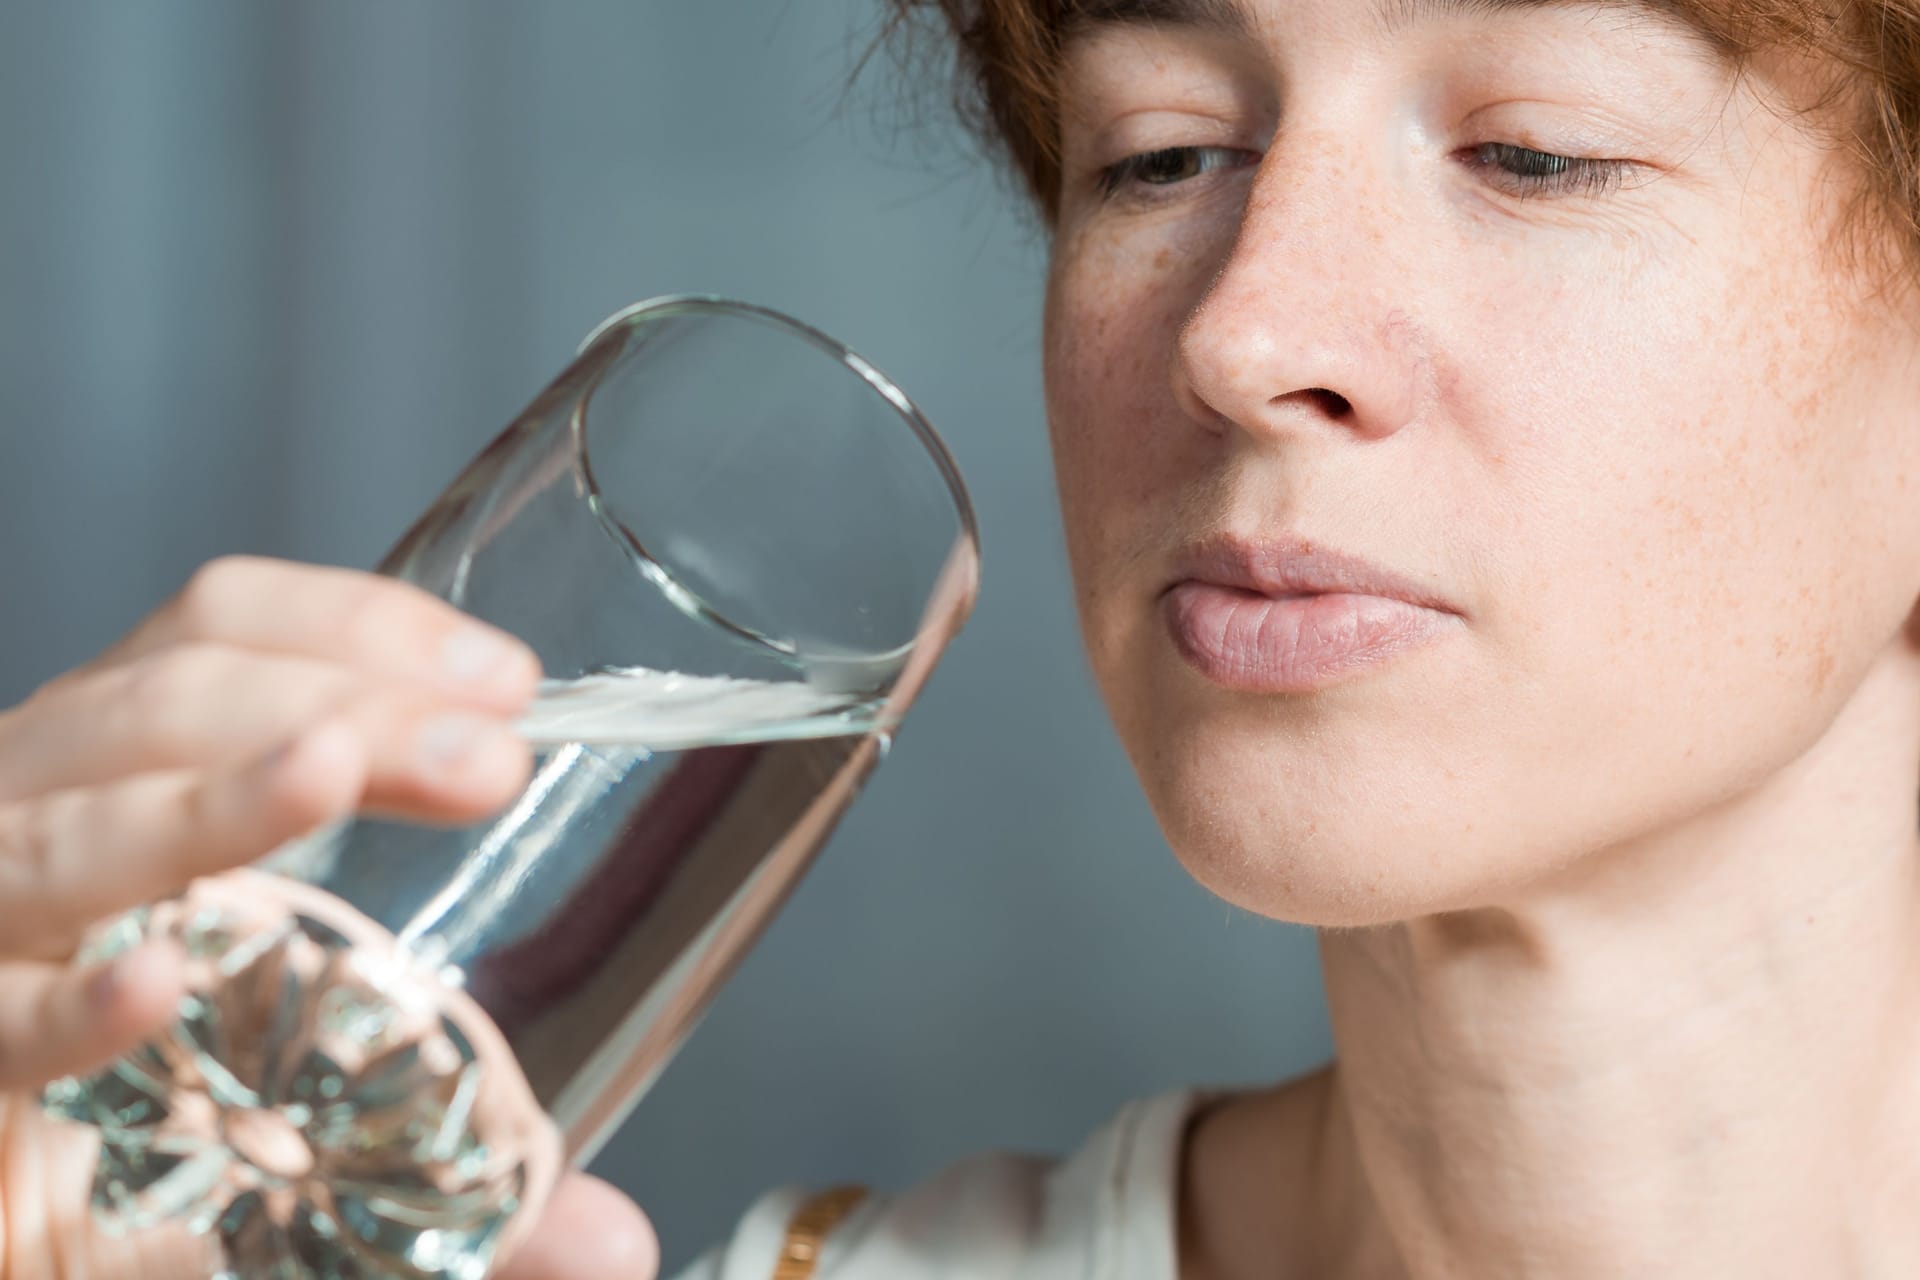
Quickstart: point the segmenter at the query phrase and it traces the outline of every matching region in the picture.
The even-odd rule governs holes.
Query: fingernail
[[[525,663],[525,649],[518,642],[490,628],[479,625],[466,625],[457,630],[443,642],[441,658],[442,669],[449,678],[460,684],[484,684]]]
[[[511,732],[497,721],[483,716],[461,713],[452,713],[435,717],[422,727],[418,740],[418,759],[423,767],[432,773],[455,774],[462,772],[488,751],[496,748],[503,739],[511,740]]]

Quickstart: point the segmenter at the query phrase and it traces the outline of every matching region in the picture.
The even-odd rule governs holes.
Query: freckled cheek
[[[1810,289],[1755,312],[1742,345],[1757,385],[1746,434],[1729,466],[1729,526],[1745,516],[1749,535],[1736,562],[1757,647],[1799,672],[1813,690],[1867,659],[1912,606],[1913,561],[1886,553],[1890,542],[1909,539],[1914,526],[1897,478],[1914,460],[1907,388],[1896,388],[1878,360],[1863,358],[1861,318],[1804,301]]]
[[[1072,534],[1124,533],[1125,516],[1168,496],[1167,454],[1184,428],[1173,402],[1170,377],[1177,322],[1155,308],[1158,301],[1110,281],[1086,289],[1058,283],[1049,301],[1046,358],[1048,416],[1061,498]]]
[[[1047,298],[1045,364],[1048,417],[1064,528],[1085,644],[1094,670],[1112,694],[1141,632],[1142,555],[1151,555],[1166,531],[1166,511],[1178,498],[1180,480],[1168,462],[1173,440],[1195,429],[1174,407],[1170,367],[1180,318],[1180,291],[1166,280],[1171,260],[1156,266],[1152,257],[1108,252],[1055,263]]]
[[[1751,663],[1819,687],[1836,674],[1834,622],[1858,587],[1843,583],[1846,544],[1859,517],[1840,482],[1858,462],[1851,423],[1820,401],[1850,376],[1835,361],[1832,329],[1814,341],[1805,321],[1816,284],[1754,261],[1732,265],[1724,279],[1675,277],[1591,300],[1583,309],[1537,306],[1527,318],[1536,352],[1551,353],[1519,383],[1496,419],[1512,424],[1503,450],[1520,459],[1534,480],[1515,494],[1546,536],[1512,548],[1559,586],[1552,611],[1532,618],[1546,644],[1568,658],[1584,653],[1610,653],[1623,676],[1671,709],[1706,696],[1703,717],[1725,696],[1709,691],[1742,682]]]
[[[1560,652],[1577,637],[1611,646],[1645,614],[1639,590],[1671,552],[1667,524],[1698,528],[1713,505],[1721,447],[1703,438],[1700,396],[1717,375],[1699,337],[1703,295],[1686,298],[1672,274],[1649,295],[1594,283],[1610,277],[1586,261],[1559,262],[1510,262],[1453,291],[1445,366],[1436,381],[1442,401],[1434,420],[1446,438],[1433,449],[1434,469],[1446,478],[1451,538],[1499,575],[1485,602],[1486,622],[1521,646]]]

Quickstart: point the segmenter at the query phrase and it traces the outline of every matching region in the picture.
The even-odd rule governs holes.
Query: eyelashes
[[[1490,143],[1472,149],[1470,163],[1481,169],[1497,185],[1506,185],[1516,195],[1547,195],[1604,194],[1618,188],[1631,166],[1630,162],[1619,160],[1571,157],[1500,143]]]
[[[1174,186],[1219,171],[1250,166],[1259,160],[1256,154],[1231,148],[1203,146],[1174,146],[1128,156],[1097,171],[1097,182],[1103,196],[1111,198],[1144,188],[1156,188]]]
[[[1489,183],[1514,196],[1554,195],[1602,195],[1618,188],[1633,165],[1631,161],[1566,156],[1503,143],[1488,143],[1464,152],[1466,163],[1483,174]],[[1256,153],[1233,148],[1206,146],[1174,146],[1131,155],[1096,171],[1096,184],[1102,197],[1109,200],[1124,197],[1155,199],[1170,189],[1224,171],[1249,167],[1260,160]]]

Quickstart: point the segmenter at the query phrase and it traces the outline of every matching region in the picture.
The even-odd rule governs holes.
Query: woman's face
[[[1900,312],[1916,304],[1848,267],[1835,238],[1853,186],[1825,142],[1779,106],[1798,90],[1767,65],[1736,81],[1701,35],[1649,6],[1392,4],[1372,0],[1119,0],[1127,20],[1088,24],[1071,40],[1064,75],[1064,189],[1049,286],[1046,356],[1050,423],[1080,613],[1093,668],[1166,833],[1188,868],[1220,895],[1267,914],[1319,924],[1364,923],[1496,901],[1582,856],[1657,834],[1763,781],[1813,745],[1875,663],[1911,661],[1902,629],[1920,590],[1920,345]]]

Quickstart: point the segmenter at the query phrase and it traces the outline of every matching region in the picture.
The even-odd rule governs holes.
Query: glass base
[[[100,932],[81,958],[97,960],[157,937],[174,941],[188,957],[189,992],[170,1031],[93,1076],[54,1082],[42,1102],[57,1117],[92,1125],[103,1139],[92,1190],[96,1220],[107,1232],[128,1233],[171,1221],[220,1236],[229,1280],[481,1280],[537,1215],[561,1167],[561,1142],[497,1030],[469,996],[425,969],[383,929],[331,894],[263,871],[242,870],[195,882],[184,895],[129,914]]]

